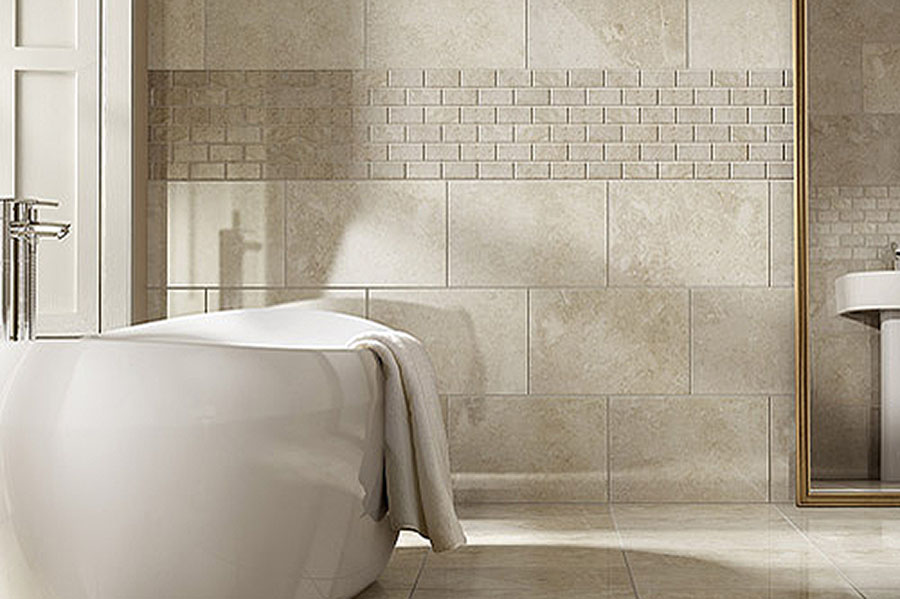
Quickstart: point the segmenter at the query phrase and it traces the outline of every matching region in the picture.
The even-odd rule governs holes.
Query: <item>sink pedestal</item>
[[[880,322],[881,342],[881,481],[900,482],[900,310],[881,311]]]
[[[856,319],[865,314],[864,322],[873,323],[872,315],[877,314],[880,322],[881,340],[881,480],[885,482],[900,482],[900,270],[892,271],[869,271],[844,274],[835,281],[836,307],[838,315]]]

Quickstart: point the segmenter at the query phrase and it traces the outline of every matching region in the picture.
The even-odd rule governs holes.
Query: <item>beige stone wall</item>
[[[183,2],[155,0],[151,33],[150,285],[157,316],[295,301],[361,315],[410,331],[424,340],[435,361],[446,409],[455,485],[461,501],[784,501],[791,493],[792,435],[790,0],[743,2],[732,0],[295,0]]]
[[[834,280],[846,272],[891,268],[890,242],[900,240],[900,71],[900,4],[873,0],[817,0],[809,4],[810,84],[810,249],[813,463],[814,478],[866,478],[879,476],[879,335],[872,323],[855,322],[835,315]]]

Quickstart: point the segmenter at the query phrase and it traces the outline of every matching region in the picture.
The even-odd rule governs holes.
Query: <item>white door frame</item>
[[[146,184],[146,0],[102,0],[101,5],[102,71],[101,75],[100,244],[100,330],[108,330],[130,325],[142,311],[140,303],[143,298],[142,265],[134,260],[136,255],[143,257],[141,227],[144,222]]]

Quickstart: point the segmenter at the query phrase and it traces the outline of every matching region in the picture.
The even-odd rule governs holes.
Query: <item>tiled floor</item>
[[[442,599],[452,597],[475,599],[550,599],[554,598],[643,599],[777,599],[900,598],[900,509],[798,509],[790,505],[481,505],[459,509],[469,540],[468,547],[448,554],[432,554],[417,538],[403,534],[387,572],[358,599]]]

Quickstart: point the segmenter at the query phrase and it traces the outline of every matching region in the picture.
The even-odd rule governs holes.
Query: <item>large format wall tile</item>
[[[364,0],[207,0],[207,67],[214,69],[350,69],[364,67]]]
[[[767,419],[768,399],[764,397],[742,398],[696,397],[638,398],[610,398],[610,488],[612,501],[634,502],[721,501],[767,501]]]
[[[864,97],[864,111],[875,113],[900,113],[900,43],[867,43],[862,46],[863,61],[862,65]],[[896,36],[900,39],[900,33]]]
[[[606,195],[604,182],[486,182],[482,183],[450,183],[450,284],[456,286],[601,286],[605,284],[606,246]]]
[[[810,115],[829,114],[851,114],[861,112],[863,97],[862,72],[860,66],[861,42],[845,38],[835,39],[834,31],[824,31],[810,21],[808,40],[809,43],[807,73],[809,83],[808,108]],[[809,11],[811,15],[817,12],[817,3],[811,3]]]
[[[770,500],[774,502],[792,502],[795,497],[796,462],[795,441],[796,432],[795,425],[795,399],[793,395],[775,396],[770,398]]]
[[[370,0],[368,7],[367,61],[369,67],[438,67],[455,68],[492,67],[525,68],[524,14],[525,4],[520,0],[494,0],[488,3],[481,0]]]
[[[282,183],[168,183],[168,281],[170,285],[219,285],[226,286],[281,285],[284,281],[284,187]]]
[[[609,278],[612,285],[766,285],[768,281],[767,245],[768,241],[768,194],[765,182],[640,182],[610,182],[609,199]]]
[[[810,120],[810,182],[815,185],[849,186],[854,185],[883,185],[900,183],[900,171],[897,167],[900,162],[900,114],[855,114],[851,115],[814,115]]]
[[[794,189],[793,182],[770,182],[770,203],[771,225],[770,239],[771,255],[771,268],[770,281],[772,286],[792,286],[794,276]]]
[[[297,303],[308,309],[334,311],[362,317],[366,317],[366,290],[341,290],[285,289],[218,289],[208,291],[208,311],[229,310],[247,308],[257,308],[288,303]]]
[[[441,182],[329,182],[293,181],[287,183],[287,223],[288,284],[292,286],[351,285],[445,285],[446,254],[445,187]]]
[[[166,269],[167,245],[167,184],[162,181],[149,181],[147,191],[146,218],[146,240],[147,248],[146,279],[148,287],[161,288],[165,287],[167,279]]]
[[[489,396],[476,398],[452,396],[449,400],[449,437],[455,496],[458,501],[604,501],[607,495],[606,398],[550,398],[530,396],[512,397]]]
[[[148,69],[203,69],[205,65],[204,61],[205,39],[205,0],[148,0]]]
[[[527,387],[527,299],[525,290],[454,290],[380,291],[370,291],[369,314],[372,319],[411,333],[423,341],[435,364],[441,393],[477,395],[489,393],[512,394],[525,394]]]
[[[165,317],[171,318],[182,316],[204,313],[206,300],[204,290],[186,290],[181,289],[177,290],[168,290],[166,297]]]
[[[739,69],[786,68],[792,65],[791,31],[792,27],[792,0],[756,0],[749,2],[742,0],[691,0],[687,3],[689,12],[689,52],[691,68]]]
[[[529,50],[530,66],[538,68],[648,68],[685,67],[685,5],[683,0],[531,0],[529,20]]]
[[[687,393],[689,384],[688,333],[688,292],[683,290],[659,289],[605,289],[601,290],[532,290],[531,295],[531,389],[534,393],[563,394],[618,394]]]
[[[699,289],[692,292],[692,354],[693,391],[698,393],[783,394],[792,392],[793,384],[793,294],[792,289],[760,288],[756,289]]]
[[[854,405],[826,404],[819,402],[813,397],[810,408],[810,427],[811,475],[813,479],[866,479],[873,475],[877,478],[878,438],[874,428],[877,424],[870,407],[866,405]]]

